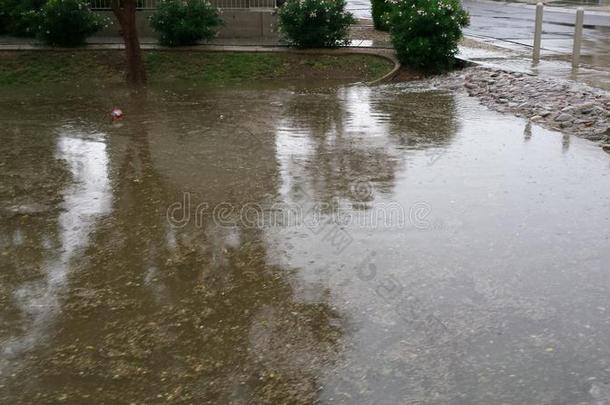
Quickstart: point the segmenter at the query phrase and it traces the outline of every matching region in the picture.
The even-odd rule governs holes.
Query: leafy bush
[[[38,12],[47,0],[0,0],[0,34],[6,34],[18,36],[35,36],[38,29]]]
[[[284,39],[292,45],[301,48],[311,48],[334,47],[347,44],[349,40],[349,26],[355,22],[353,15],[345,10],[346,0],[287,0],[279,12],[279,27]]]
[[[388,18],[391,11],[391,3],[387,0],[371,0],[373,22],[375,29],[385,31],[389,31],[389,27]]]
[[[190,45],[197,43],[197,41],[210,39],[214,37],[216,30],[222,23],[217,9],[210,4],[207,0],[164,0],[159,4],[155,13],[151,18],[151,25],[155,31],[159,33],[159,40],[161,44],[169,46]]]
[[[399,59],[402,63],[419,68],[430,68],[438,70],[451,66],[454,62],[454,57],[458,50],[458,43],[462,36],[462,28],[469,24],[469,17],[467,12],[463,10],[459,0],[394,0],[389,18],[390,30],[393,44]]]
[[[39,14],[40,21],[39,24],[38,36],[45,42],[52,45],[69,46],[76,46],[84,43],[87,37],[98,31],[103,27],[107,20],[90,10],[88,0],[48,0]]]

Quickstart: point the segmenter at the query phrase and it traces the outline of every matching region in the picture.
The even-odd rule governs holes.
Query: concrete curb
[[[394,67],[391,71],[382,77],[366,83],[368,85],[375,85],[389,80],[396,75],[401,66],[392,49],[385,48],[363,47],[346,47],[331,49],[296,49],[285,46],[235,45],[201,45],[178,47],[167,47],[155,44],[142,44],[141,49],[146,51],[151,50],[157,50],[177,52],[190,51],[217,52],[239,52],[262,53],[285,53],[309,55],[338,55],[363,54],[375,56],[383,58],[393,63]],[[58,52],[116,50],[124,50],[124,44],[90,44],[82,47],[68,48],[26,44],[10,45],[0,45],[0,51],[30,51],[49,52],[53,51]]]
[[[378,53],[376,55],[386,58],[394,63],[394,68],[388,73],[382,77],[378,79],[368,82],[367,85],[371,86],[387,82],[396,76],[401,67],[400,63],[393,53],[388,53],[382,55]]]

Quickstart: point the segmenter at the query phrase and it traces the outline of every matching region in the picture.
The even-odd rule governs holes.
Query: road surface
[[[535,6],[521,3],[510,3],[480,0],[463,0],[463,5],[469,12],[471,16],[471,25],[465,30],[464,34],[486,40],[495,40],[502,45],[520,47],[533,45],[533,32],[535,13]],[[594,66],[610,68],[610,12],[599,11],[606,7],[600,7],[599,10],[585,10],[585,17],[584,40],[582,49],[583,57],[582,61]],[[542,46],[545,51],[542,55],[571,55],[574,28],[575,12],[574,8],[554,7],[546,7],[544,17]],[[369,0],[350,0],[347,8],[359,18],[371,18]],[[592,3],[584,3],[590,7]],[[573,5],[575,0],[569,1]]]
[[[475,37],[498,40],[517,45],[531,46],[533,42],[533,32],[535,13],[535,8],[531,5],[485,1],[463,0],[464,7],[469,11],[471,18],[471,25],[465,30],[465,34]],[[582,51],[586,56],[583,60],[595,66],[610,67],[610,13],[586,10],[585,15],[585,27],[583,33],[584,41]],[[546,7],[544,15],[542,47],[548,51],[563,54],[571,54],[573,40],[575,13],[573,9]]]

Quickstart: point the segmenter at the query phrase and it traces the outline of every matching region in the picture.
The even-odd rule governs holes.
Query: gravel
[[[486,67],[471,67],[434,80],[437,87],[455,89],[461,85],[471,97],[477,97],[482,104],[494,110],[526,118],[539,125],[565,133],[576,135],[600,143],[606,151],[610,146],[610,93],[577,82],[539,77],[517,72],[512,72]]]

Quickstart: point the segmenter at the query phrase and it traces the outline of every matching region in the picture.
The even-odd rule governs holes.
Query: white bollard
[[[572,66],[576,68],[579,64],[581,49],[583,29],[584,17],[584,9],[579,7],[576,13],[576,17],[574,37],[573,51],[572,60]]]
[[[542,32],[543,12],[544,6],[542,2],[538,2],[536,8],[535,31],[533,49],[533,62],[538,63],[540,59],[541,43]]]

